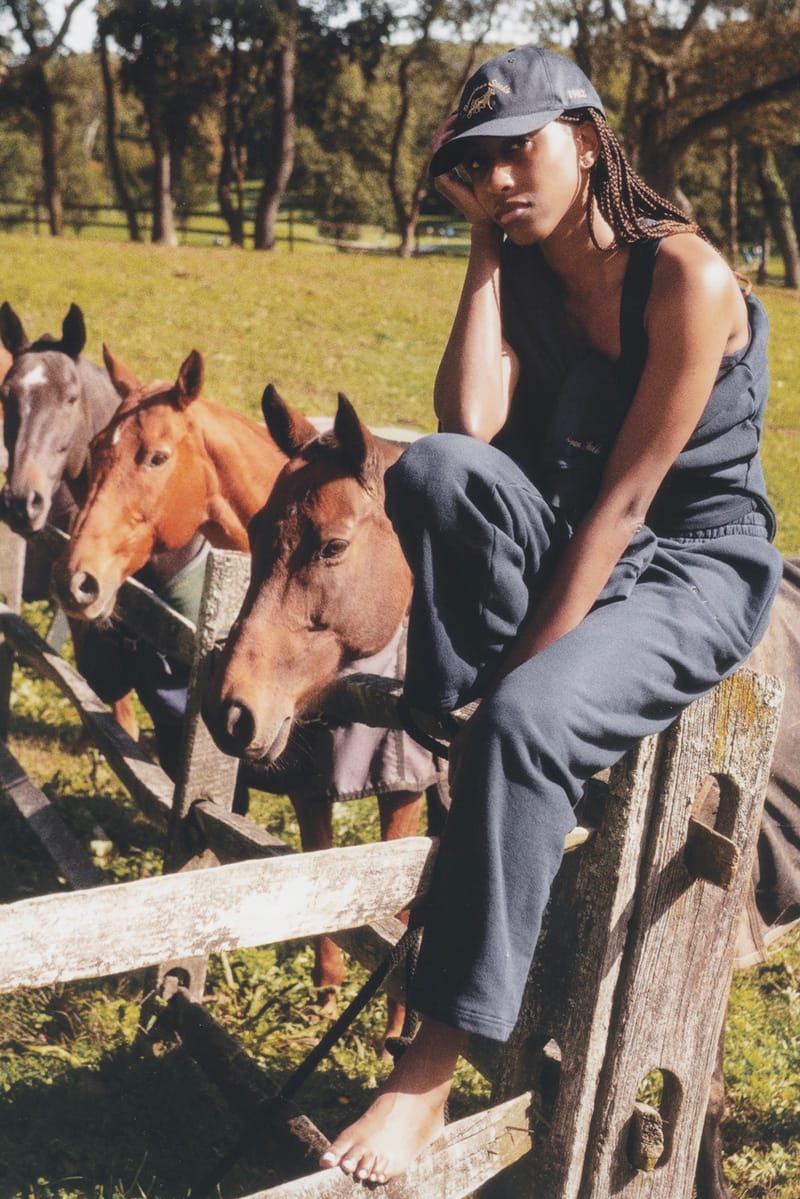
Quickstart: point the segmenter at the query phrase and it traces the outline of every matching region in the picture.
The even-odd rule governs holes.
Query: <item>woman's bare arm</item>
[[[519,370],[517,359],[502,336],[500,298],[500,254],[503,234],[479,204],[469,184],[452,171],[435,179],[437,189],[457,207],[471,223],[471,249],[465,279],[449,339],[443,354],[434,387],[434,406],[442,430],[465,433],[489,441],[505,423]],[[433,151],[445,140],[451,123],[448,119],[434,138]]]

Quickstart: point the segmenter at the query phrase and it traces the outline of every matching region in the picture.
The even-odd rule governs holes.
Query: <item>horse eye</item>
[[[349,547],[349,541],[342,539],[332,539],[321,547],[318,555],[320,558],[328,560],[335,559],[343,555]]]
[[[147,459],[146,466],[156,468],[162,466],[169,460],[170,454],[168,450],[157,450],[152,452]]]

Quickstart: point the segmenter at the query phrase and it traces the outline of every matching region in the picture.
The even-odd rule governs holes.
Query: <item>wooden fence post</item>
[[[611,772],[603,826],[583,854],[567,860],[557,885],[515,1035],[506,1052],[497,1087],[498,1098],[531,1088],[540,1094],[532,1154],[508,1177],[482,1191],[482,1199],[613,1199],[644,1194],[655,1199],[689,1199],[718,1041],[726,1008],[737,921],[748,885],[780,713],[782,684],[742,670],[693,705],[660,737],[646,739]],[[660,1072],[664,1086],[655,1120],[664,1137],[664,1151],[648,1160],[638,1145],[637,1099],[641,1083],[654,1071]],[[719,804],[713,829],[695,812],[695,802],[709,776],[718,783]]]
[[[175,789],[164,870],[171,871],[203,868],[219,864],[216,855],[205,846],[197,850],[188,834],[188,817],[193,804],[200,799],[210,799],[226,810],[231,810],[235,791],[239,762],[216,747],[202,717],[202,701],[213,667],[215,646],[223,639],[238,614],[249,577],[250,555],[210,550],[207,558],[203,597],[198,619],[195,653],[189,684],[180,769]],[[182,977],[193,1000],[202,998],[206,976],[207,958],[164,963],[157,974],[159,983],[170,972]]]

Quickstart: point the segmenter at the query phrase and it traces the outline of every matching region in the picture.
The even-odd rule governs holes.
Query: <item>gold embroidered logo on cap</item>
[[[470,119],[487,109],[492,109],[492,101],[498,93],[509,94],[512,88],[494,79],[480,85],[475,89],[462,109],[462,114],[465,119]]]

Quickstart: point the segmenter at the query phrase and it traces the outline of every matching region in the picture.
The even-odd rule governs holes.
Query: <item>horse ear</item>
[[[317,432],[313,425],[302,415],[293,411],[278,393],[274,385],[270,382],[264,390],[261,403],[262,411],[267,429],[279,449],[289,457],[295,456],[300,450]]]
[[[86,343],[86,331],[82,311],[76,304],[72,303],[62,324],[62,347],[65,353],[74,360],[78,358]]]
[[[107,344],[103,343],[102,347],[103,357],[111,382],[121,399],[126,400],[130,394],[143,390],[141,383],[135,374],[117,358],[113,354]]]
[[[179,405],[183,408],[196,399],[201,394],[204,378],[204,366],[201,354],[193,349],[181,365],[176,382],[176,387]]]
[[[336,439],[348,459],[354,473],[369,491],[374,491],[382,475],[382,470],[373,435],[360,419],[352,405],[341,391],[338,395],[338,406],[333,428]]]
[[[14,356],[26,349],[30,343],[26,335],[21,321],[9,303],[5,300],[0,308],[0,337],[6,349]]]

